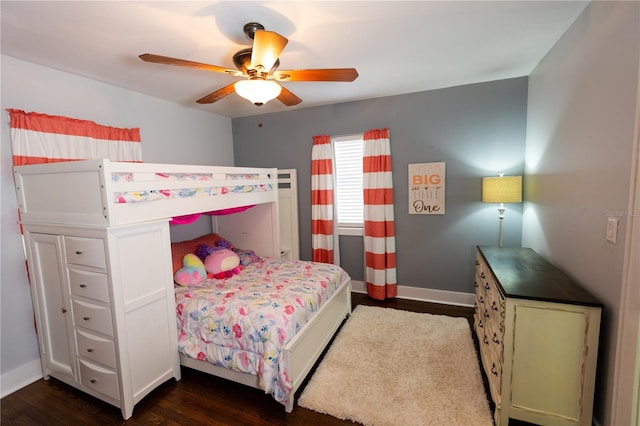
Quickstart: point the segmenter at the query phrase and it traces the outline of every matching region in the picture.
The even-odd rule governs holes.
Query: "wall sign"
[[[409,214],[445,214],[445,162],[435,162],[433,163],[409,164],[408,174],[409,196]]]

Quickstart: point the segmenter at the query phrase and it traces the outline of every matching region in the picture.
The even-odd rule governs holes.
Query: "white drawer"
[[[83,265],[104,269],[106,268],[104,241],[101,239],[74,237],[64,236],[65,246],[65,250],[68,263]]]
[[[73,314],[75,325],[92,330],[106,335],[113,336],[113,332],[111,316],[111,312],[109,307],[95,305],[81,301],[73,300]]]
[[[81,383],[90,388],[96,391],[114,399],[119,400],[118,378],[115,371],[101,367],[88,361],[80,360],[80,369]]]
[[[109,297],[108,278],[106,274],[74,269],[69,268],[69,275],[71,291],[71,294],[98,300],[104,302],[109,303],[110,299]]]
[[[89,359],[115,369],[116,367],[115,346],[113,340],[106,339],[80,330],[76,330],[77,344],[78,354],[82,357]]]

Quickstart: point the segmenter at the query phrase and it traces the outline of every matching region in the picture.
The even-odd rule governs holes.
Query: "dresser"
[[[120,408],[125,419],[131,418],[135,404],[159,385],[171,378],[180,379],[172,273],[168,221],[155,221],[131,226],[105,227],[81,227],[45,224],[24,224],[25,237],[31,287],[44,378],[53,377]]]
[[[602,303],[568,276],[530,249],[478,246],[476,256],[475,288],[476,292],[474,327],[479,343],[482,365],[488,380],[491,398],[495,405],[494,418],[496,425],[508,425],[509,418],[545,425],[591,425]]]

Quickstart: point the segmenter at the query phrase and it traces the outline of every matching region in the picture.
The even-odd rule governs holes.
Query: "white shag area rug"
[[[299,398],[298,405],[338,418],[375,426],[392,425],[417,425],[459,426],[492,425],[492,418],[468,321],[463,318],[417,313],[386,308],[358,305],[342,328]]]

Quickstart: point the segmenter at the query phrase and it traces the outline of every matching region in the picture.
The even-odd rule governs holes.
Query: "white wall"
[[[617,325],[623,276],[625,235],[628,219],[624,214],[628,209],[632,151],[636,141],[634,136],[640,47],[640,2],[598,2],[593,1],[530,75],[526,142],[523,235],[523,245],[532,248],[567,272],[599,298],[605,305],[601,335],[595,401],[595,417],[599,424],[607,424],[611,414]],[[619,220],[618,243],[614,245],[604,239],[608,215],[615,215]]]
[[[84,119],[115,127],[139,127],[141,131],[143,158],[144,162],[214,165],[234,165],[231,119],[178,105],[102,83],[19,60],[2,55],[1,60],[1,91],[0,104],[2,108],[1,184],[0,191],[1,203],[0,324],[0,368],[1,396],[5,395],[41,377],[39,358],[23,250],[17,223],[17,206],[12,176],[10,138],[7,108]],[[186,227],[177,232],[172,229],[172,238],[183,239],[179,234],[200,234],[198,227],[211,230],[207,222]]]

